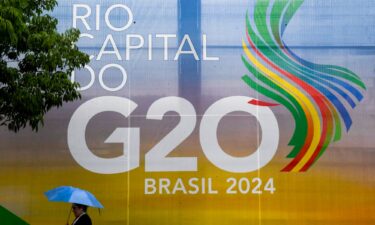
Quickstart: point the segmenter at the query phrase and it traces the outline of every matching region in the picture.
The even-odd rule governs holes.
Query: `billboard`
[[[78,45],[80,49],[90,55],[90,63],[84,68],[73,73],[70,79],[79,83],[82,99],[50,111],[46,116],[43,128],[36,132],[26,129],[14,134],[2,126],[0,133],[0,206],[31,224],[64,224],[70,209],[70,204],[49,202],[43,193],[59,186],[73,186],[88,190],[95,195],[104,207],[99,214],[94,207],[87,211],[95,224],[227,224],[238,223],[261,224],[372,224],[374,220],[375,200],[374,151],[375,143],[374,96],[375,2],[368,0],[356,1],[344,0],[251,0],[247,1],[179,0],[110,0],[106,1],[62,0],[51,14],[59,20],[59,30],[63,31],[72,27],[80,29],[81,35]]]

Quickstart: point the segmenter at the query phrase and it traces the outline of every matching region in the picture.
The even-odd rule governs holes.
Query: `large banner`
[[[48,201],[44,193],[58,186],[72,186],[91,191],[104,207],[101,211],[89,206],[88,212],[94,224],[121,225],[191,225],[212,224],[313,225],[375,224],[375,103],[374,99],[375,43],[375,2],[371,0],[246,0],[242,1],[216,0],[61,0],[51,15],[58,19],[60,32],[72,27],[81,30],[78,47],[90,56],[90,63],[83,69],[74,71],[70,80],[80,83],[81,99],[51,110],[46,116],[43,127],[36,132],[28,128],[15,133],[0,127],[0,204],[2,209],[7,210],[28,223],[38,225],[65,224],[72,205]]]

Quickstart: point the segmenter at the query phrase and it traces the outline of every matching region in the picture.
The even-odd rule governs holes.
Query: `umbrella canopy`
[[[51,201],[58,202],[62,202],[75,203],[84,205],[99,208],[103,208],[103,205],[96,199],[94,195],[87,191],[75,187],[69,186],[62,186],[48,191],[44,193],[50,202]]]

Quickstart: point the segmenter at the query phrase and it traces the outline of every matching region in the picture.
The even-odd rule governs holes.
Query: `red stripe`
[[[252,48],[256,53],[258,55],[268,64],[273,68],[293,81],[300,86],[307,92],[310,94],[317,104],[323,114],[327,113],[332,114],[322,100],[326,97],[322,95],[312,87],[304,82],[304,81],[285,71],[280,68],[270,61],[261,53],[256,48],[249,35],[249,32],[247,28],[247,38]],[[306,153],[308,149],[308,145],[304,145],[298,154],[282,171],[289,171],[293,169],[303,157]],[[326,119],[322,116],[323,124],[322,130],[323,130],[321,139],[320,143],[324,142],[326,137],[327,123]],[[312,135],[311,132],[308,132],[307,138],[305,143],[311,143],[312,139]],[[315,152],[320,152],[322,145],[319,144],[313,155],[319,155]]]
[[[313,164],[315,161],[324,145],[324,139],[321,139],[319,145],[317,149],[306,164],[304,166],[301,170],[303,172],[307,171]],[[325,136],[327,132],[327,130],[333,130],[332,128],[333,124],[331,119],[333,118],[328,118],[329,122],[327,125],[328,127],[327,129],[323,129],[322,134],[323,135]],[[323,117],[325,116],[324,114]],[[323,121],[325,121],[324,119]],[[319,148],[319,152],[318,150]]]
[[[273,106],[277,106],[280,104],[271,103],[267,102],[254,99],[250,101],[247,103],[260,106],[267,106],[271,107]]]

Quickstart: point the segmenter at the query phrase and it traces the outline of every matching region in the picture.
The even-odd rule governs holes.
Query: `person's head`
[[[72,209],[75,216],[77,217],[81,215],[82,213],[86,213],[87,209],[87,206],[85,205],[74,203],[72,205]]]

